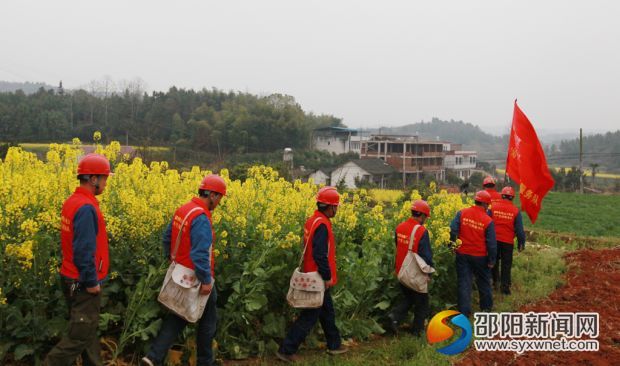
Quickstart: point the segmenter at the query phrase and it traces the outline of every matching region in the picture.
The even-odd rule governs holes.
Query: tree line
[[[343,126],[342,119],[329,115],[318,115],[304,111],[292,96],[277,94],[262,96],[245,93],[212,89],[195,90],[172,87],[167,91],[146,93],[140,83],[128,83],[121,89],[116,89],[105,80],[91,87],[68,91],[60,89],[40,89],[35,93],[27,94],[20,90],[0,94],[0,142],[31,142],[70,141],[74,136],[90,142],[94,131],[101,131],[105,141],[117,140],[131,145],[144,146],[159,145],[183,147],[222,155],[255,152],[271,152],[285,147],[300,148],[310,148],[312,130],[317,127],[332,126]]]

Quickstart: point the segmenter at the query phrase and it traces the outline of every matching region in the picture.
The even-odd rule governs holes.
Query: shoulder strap
[[[310,240],[310,235],[313,231],[313,229],[316,224],[321,218],[319,217],[317,217],[313,222],[310,228],[308,238],[304,244],[303,249],[299,263],[299,269],[302,266],[306,250],[308,243]],[[329,252],[329,239],[328,241],[328,254]],[[303,239],[303,234],[302,236],[302,241]]]
[[[411,251],[412,249],[413,244],[415,235],[417,231],[421,226],[422,225],[416,225],[413,229],[409,240],[408,251]]]
[[[181,238],[183,227],[191,214],[198,210],[200,210],[204,211],[204,209],[200,207],[195,207],[187,213],[187,214],[183,220],[180,227],[179,232],[175,241],[175,245],[173,250],[171,256],[173,262],[175,261],[179,245],[180,245]]]

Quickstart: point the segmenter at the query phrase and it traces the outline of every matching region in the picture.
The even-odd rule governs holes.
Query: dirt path
[[[620,365],[620,247],[612,249],[596,250],[585,249],[567,254],[566,259],[569,266],[566,285],[553,292],[549,297],[533,304],[524,306],[517,311],[524,312],[598,312],[600,316],[599,352],[526,352],[520,355],[513,352],[481,352],[471,349],[458,364],[459,366],[522,365]]]

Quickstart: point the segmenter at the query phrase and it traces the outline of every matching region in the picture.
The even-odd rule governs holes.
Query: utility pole
[[[583,143],[582,128],[580,128],[579,145],[579,164],[580,176],[579,180],[580,190],[580,194],[584,194],[583,185]]]

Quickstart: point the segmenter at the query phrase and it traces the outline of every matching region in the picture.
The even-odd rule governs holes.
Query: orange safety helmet
[[[417,200],[412,203],[411,210],[425,214],[428,217],[430,217],[430,207],[426,201],[422,200]]]
[[[325,204],[338,206],[340,203],[340,196],[337,191],[336,187],[326,186],[319,189],[316,198],[317,202]]]
[[[89,153],[82,158],[79,162],[77,172],[78,176],[81,175],[102,175],[107,176],[111,175],[111,170],[109,160],[105,156],[98,154],[93,153]]]
[[[509,186],[507,186],[502,189],[501,194],[502,195],[513,197],[515,196],[515,192],[513,188]]]
[[[484,178],[483,182],[483,186],[490,185],[495,185],[496,183],[494,178],[490,176],[488,176]]]
[[[212,174],[208,174],[210,175],[205,176],[200,185],[199,189],[218,193],[225,197],[226,194],[226,184],[223,178],[218,175]]]
[[[489,193],[483,190],[481,191],[476,192],[474,200],[480,202],[484,203],[491,204],[491,197]]]

